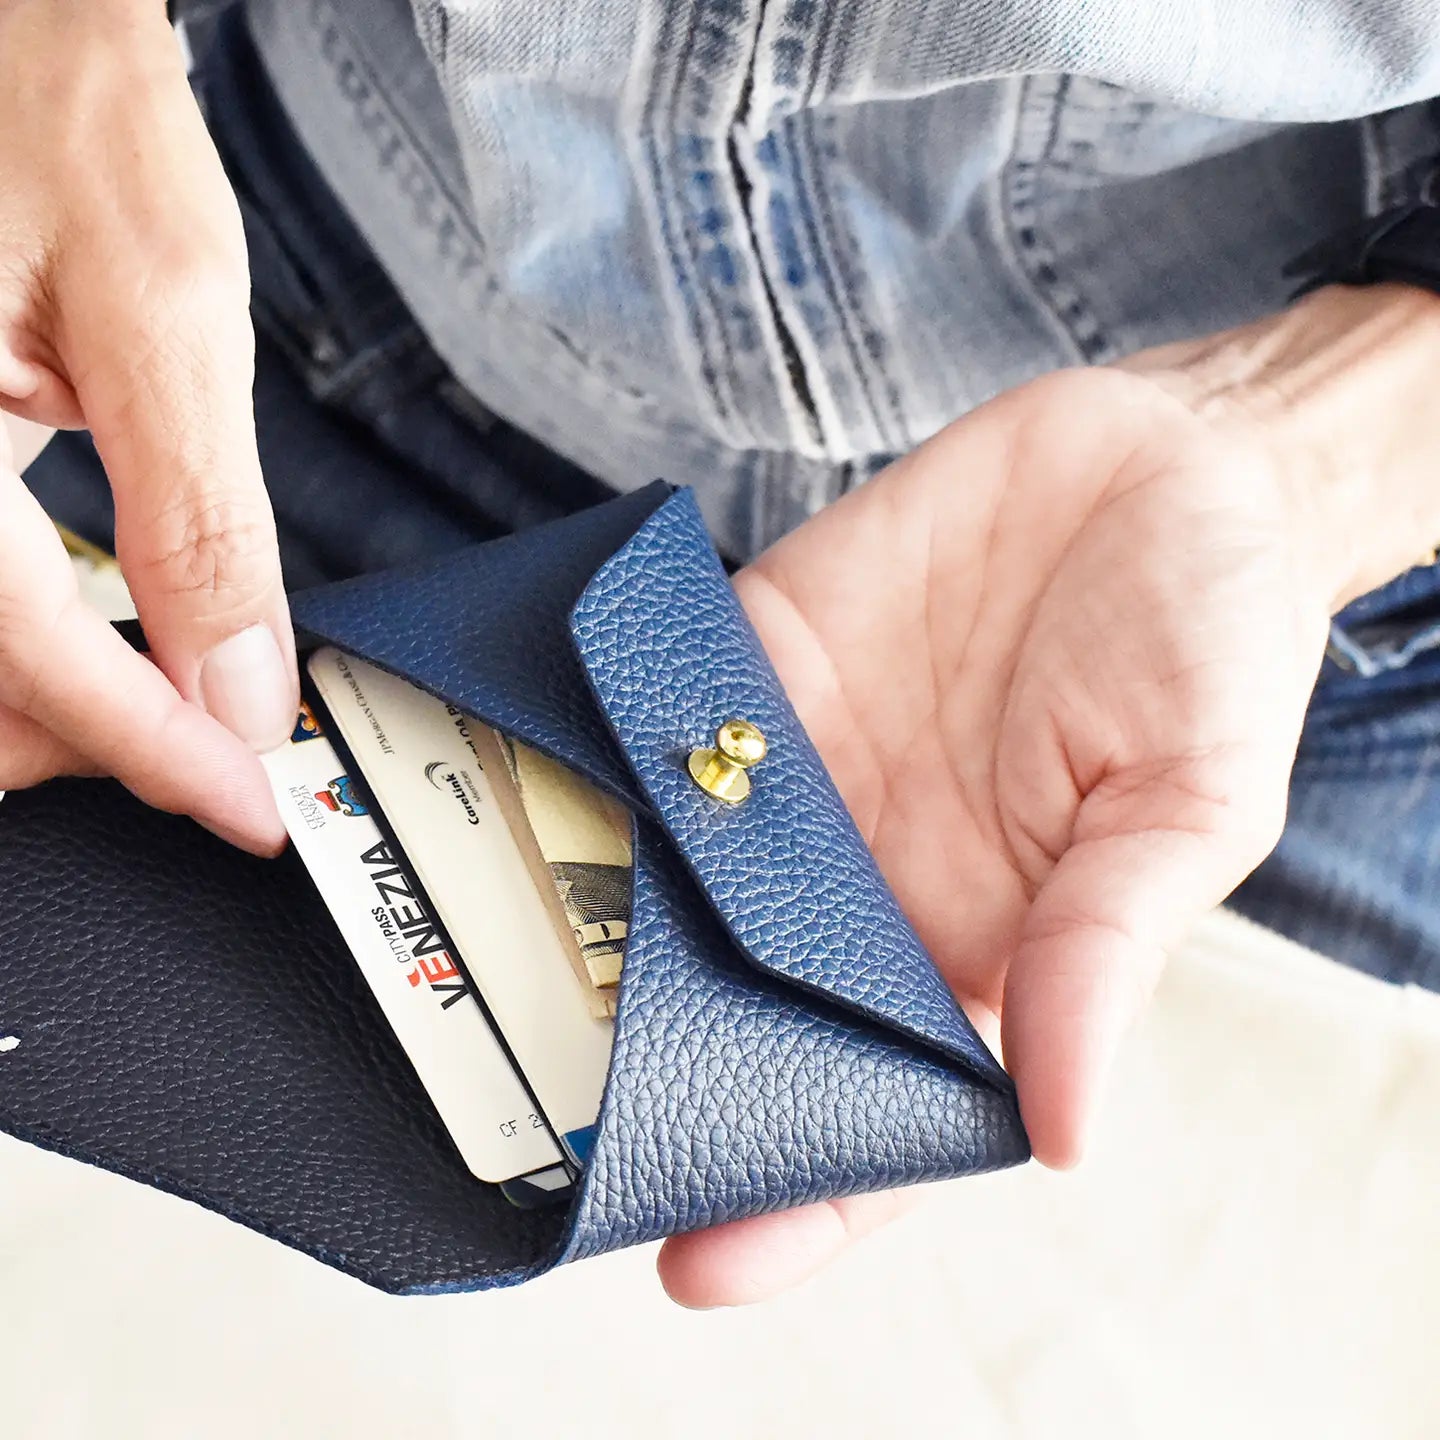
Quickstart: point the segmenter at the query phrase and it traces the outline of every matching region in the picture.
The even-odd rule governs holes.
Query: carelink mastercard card
[[[348,772],[309,706],[304,709],[290,741],[263,758],[286,828],[323,901],[468,1168],[480,1179],[496,1184],[556,1166],[561,1157],[555,1139],[490,1026],[404,858],[379,827],[363,789]]]

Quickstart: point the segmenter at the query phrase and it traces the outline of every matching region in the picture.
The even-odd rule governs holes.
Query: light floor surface
[[[1367,981],[1222,914],[1205,924],[1170,966],[1153,1010],[1126,1050],[1092,1159],[1073,1175],[1026,1170],[936,1188],[925,1207],[798,1292],[755,1311],[680,1312],[661,1295],[649,1249],[587,1262],[513,1292],[428,1299],[390,1299],[188,1204],[0,1139],[0,1435],[12,1440],[322,1437],[860,1437],[947,1433],[973,1440],[1230,1437],[1427,1437],[1440,1434],[1440,999]]]

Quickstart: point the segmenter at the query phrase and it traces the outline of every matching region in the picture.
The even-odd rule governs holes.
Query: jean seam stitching
[[[699,377],[706,396],[723,422],[742,416],[736,391],[736,366],[724,322],[714,307],[687,298],[686,291],[705,296],[709,288],[697,283],[701,268],[690,233],[684,206],[676,194],[671,166],[654,130],[663,108],[671,136],[676,134],[680,94],[692,60],[699,15],[692,12],[690,23],[675,53],[675,66],[668,82],[668,94],[662,92],[663,69],[655,67],[640,118],[645,131],[640,142],[651,177],[662,246],[669,260],[674,281],[670,289],[688,320],[688,328],[698,347]],[[723,373],[727,380],[723,388],[710,379]]]
[[[1000,187],[1005,242],[1039,306],[1071,347],[1079,364],[1094,364],[1114,358],[1114,346],[1078,290],[1062,278],[1057,256],[1043,238],[1038,201],[1039,179],[1044,160],[1052,153],[1068,87],[1066,76],[1027,76],[1022,85],[1013,148],[1001,172]],[[1044,121],[1045,139],[1038,146],[1033,142],[1040,127],[1042,107],[1048,114]]]
[[[816,262],[825,288],[835,304],[841,334],[856,379],[884,448],[911,448],[912,442],[897,398],[882,373],[870,374],[862,335],[870,328],[862,298],[862,288],[854,283],[844,245],[853,249],[853,237],[844,234],[834,209],[817,131],[824,122],[810,107],[840,27],[835,17],[844,9],[839,0],[833,0],[824,10],[821,28],[815,44],[804,100],[795,118],[800,139],[792,154],[792,172],[803,215],[808,216]],[[798,161],[802,147],[809,160],[808,171],[814,182],[807,184]],[[872,385],[872,379],[880,379],[885,403],[883,411]],[[883,416],[886,411],[900,438],[897,445]]]

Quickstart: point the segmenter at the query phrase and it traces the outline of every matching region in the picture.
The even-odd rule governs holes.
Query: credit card
[[[631,912],[633,881],[630,814],[620,803],[556,761],[482,724],[469,727],[478,757],[492,783],[493,795],[538,888],[592,1015],[615,1018],[618,1007],[618,991]]]
[[[573,1198],[576,1181],[567,1167],[558,1166],[513,1180],[500,1186],[501,1192],[510,1203],[520,1209],[531,1210],[550,1208],[567,1203]]]
[[[546,905],[500,808],[474,747],[469,721],[452,707],[383,671],[328,647],[313,654],[307,667],[314,686],[427,894],[545,1116],[575,1158],[583,1162],[591,1144],[613,1043],[613,1021],[592,1015]]]
[[[286,828],[323,901],[468,1168],[480,1179],[497,1184],[559,1163],[561,1154],[469,989],[402,861],[396,856],[309,707],[304,708],[290,742],[262,758]]]

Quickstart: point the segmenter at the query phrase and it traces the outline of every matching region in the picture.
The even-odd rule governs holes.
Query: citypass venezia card
[[[480,1179],[496,1184],[559,1164],[561,1156],[555,1142],[487,1021],[403,858],[381,832],[360,788],[342,764],[311,709],[305,707],[290,742],[263,758],[284,823],[330,914],[468,1168]]]

